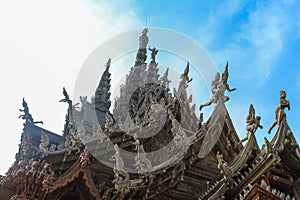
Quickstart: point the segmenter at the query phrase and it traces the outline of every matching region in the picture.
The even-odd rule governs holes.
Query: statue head
[[[142,34],[146,34],[148,32],[148,28],[144,28],[142,32]]]
[[[280,97],[283,98],[287,97],[286,96],[286,92],[284,90],[280,90],[279,94],[280,92]]]
[[[220,79],[220,74],[221,73],[217,72],[215,77],[215,81],[219,81]]]

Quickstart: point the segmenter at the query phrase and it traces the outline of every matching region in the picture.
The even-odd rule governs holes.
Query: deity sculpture
[[[158,51],[155,47],[151,49],[149,46],[149,50],[151,51],[151,59],[152,59],[151,63],[155,63],[156,61],[155,60],[156,54],[157,56]]]
[[[257,129],[258,128],[262,129],[263,127],[260,123],[261,117],[259,116],[255,116],[255,110],[252,104],[250,104],[249,111],[249,113],[246,119],[246,123],[247,136],[238,143],[241,143],[249,139],[250,135],[255,133]]]
[[[280,92],[280,96],[279,105],[275,110],[275,120],[269,129],[268,132],[270,134],[272,129],[276,126],[276,124],[280,125],[281,121],[286,118],[286,114],[284,110],[285,108],[289,108],[287,109],[290,110],[290,104],[288,100],[286,100],[286,92],[282,90]]]
[[[225,96],[225,91],[231,92],[236,90],[236,88],[234,88],[230,89],[229,84],[227,83],[229,75],[228,72],[228,63],[227,61],[224,72],[222,74],[222,78],[220,81],[220,75],[221,74],[217,73],[214,81],[212,81],[212,97],[207,103],[200,105],[200,106],[199,110],[201,111],[203,107],[205,107],[211,105],[212,103],[216,103],[221,100],[221,101],[225,102],[229,100],[229,97]]]

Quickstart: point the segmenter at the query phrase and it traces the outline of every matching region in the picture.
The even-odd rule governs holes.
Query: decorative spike
[[[250,173],[254,170],[250,167],[247,169],[249,169],[249,173]]]
[[[281,192],[280,196],[279,197],[283,199],[284,199],[286,195],[284,194],[286,193]]]
[[[238,182],[234,181],[234,186],[237,186],[238,184]]]

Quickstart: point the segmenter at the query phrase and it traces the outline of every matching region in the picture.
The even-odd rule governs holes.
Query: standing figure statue
[[[286,118],[286,113],[284,111],[285,108],[289,108],[287,109],[290,110],[290,104],[288,100],[286,100],[286,92],[282,90],[280,92],[280,96],[279,105],[275,110],[275,120],[269,129],[268,132],[270,134],[272,129],[276,126],[277,123],[279,126],[283,118]]]
[[[149,46],[149,50],[151,51],[151,59],[152,59],[151,63],[155,63],[156,61],[155,60],[156,54],[157,56],[158,51],[155,47],[151,49]]]
[[[250,104],[249,111],[249,113],[246,119],[246,123],[247,136],[238,143],[241,143],[249,139],[251,134],[254,134],[258,128],[262,129],[263,127],[260,123],[261,117],[259,116],[255,116],[255,110],[252,104]]]
[[[228,72],[228,63],[227,61],[224,72],[222,74],[222,78],[220,81],[220,74],[218,73],[216,74],[215,79],[216,80],[212,81],[212,98],[207,103],[200,105],[200,106],[199,110],[201,111],[203,107],[205,107],[211,105],[212,103],[216,103],[220,100],[224,102],[228,101],[229,99],[230,98],[224,95],[224,94],[226,90],[229,92],[235,91],[237,89],[235,88],[230,89],[229,84],[227,83],[229,75]]]
[[[145,28],[142,33],[142,34],[139,39],[139,48],[142,49],[146,49],[147,45],[149,40],[147,35],[148,29],[149,28]]]

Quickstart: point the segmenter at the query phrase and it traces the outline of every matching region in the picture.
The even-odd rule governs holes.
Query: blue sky
[[[221,72],[228,59],[230,73],[229,84],[238,90],[229,94],[231,100],[226,103],[233,122],[238,133],[241,137],[245,136],[245,121],[250,103],[254,104],[257,114],[262,117],[263,130],[258,130],[256,134],[260,142],[265,135],[270,139],[274,133],[268,136],[267,131],[274,119],[274,110],[278,104],[280,89],[287,90],[287,98],[291,103],[291,111],[287,111],[288,121],[291,128],[298,141],[300,141],[300,125],[299,120],[300,102],[300,2],[295,0],[275,1],[241,1],[235,0],[213,1],[158,1],[154,0],[134,1],[107,1],[59,0],[47,1],[30,0],[26,1],[0,1],[0,51],[1,55],[0,64],[2,71],[0,78],[0,88],[3,94],[0,102],[3,106],[2,113],[0,117],[2,129],[0,145],[0,174],[4,174],[13,161],[19,143],[23,120],[18,119],[22,98],[26,98],[34,119],[44,121],[44,127],[60,134],[63,128],[66,105],[57,102],[62,98],[62,86],[66,87],[72,97],[73,90],[77,75],[83,62],[96,47],[113,36],[123,32],[138,28],[143,28],[147,18],[149,27],[160,27],[174,30],[182,33],[198,42],[207,52]],[[209,99],[197,97],[197,106]],[[205,118],[210,117],[205,112]]]
[[[149,26],[156,26],[169,28],[179,31],[196,40],[199,44],[203,46],[216,64],[221,72],[227,59],[230,65],[230,78],[229,83],[233,86],[238,88],[238,90],[229,94],[231,100],[227,103],[227,107],[232,117],[232,119],[240,135],[245,135],[244,126],[249,104],[253,103],[256,109],[256,113],[262,117],[262,123],[265,128],[256,132],[260,141],[264,136],[271,137],[267,134],[267,130],[274,119],[274,109],[278,105],[279,95],[279,91],[282,89],[287,91],[287,98],[291,103],[291,111],[287,111],[288,121],[298,141],[300,128],[299,118],[300,108],[300,58],[300,12],[300,3],[296,1],[233,1],[191,1],[184,3],[181,1],[163,1],[159,3],[155,1],[140,1],[136,6],[138,10],[138,16],[142,19],[148,19]]]

